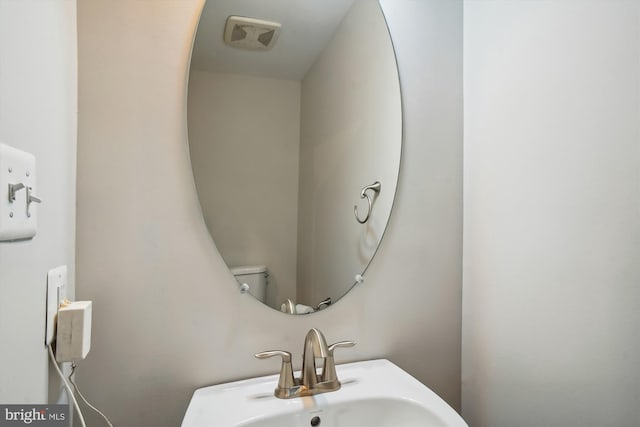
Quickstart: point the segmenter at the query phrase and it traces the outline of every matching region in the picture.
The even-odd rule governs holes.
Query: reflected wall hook
[[[366,191],[370,190],[374,191],[376,194],[380,192],[381,187],[381,183],[379,181],[375,181],[373,184],[363,187],[360,197],[363,199],[367,198],[368,206],[368,210],[365,218],[361,220],[359,217],[357,207],[358,206],[354,205],[354,214],[357,221],[361,224],[366,223],[369,219],[372,209],[372,199]]]

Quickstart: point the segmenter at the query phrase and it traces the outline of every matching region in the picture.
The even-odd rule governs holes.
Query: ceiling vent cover
[[[228,45],[239,48],[253,50],[266,50],[271,48],[277,39],[281,28],[281,24],[252,18],[237,16],[229,16],[226,22],[224,34],[224,40]]]

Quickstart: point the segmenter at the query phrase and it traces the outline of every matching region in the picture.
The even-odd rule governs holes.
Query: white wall
[[[392,206],[399,170],[402,133],[402,121],[400,91],[394,52],[384,18],[377,1],[361,0],[354,3],[327,46],[306,75],[302,84],[300,155],[300,180],[298,234],[298,302],[314,306],[327,297],[336,302],[354,283],[354,276],[363,272],[375,252],[384,231]],[[353,206],[357,203],[361,219],[367,214],[367,202],[360,199],[361,188],[379,180],[382,185],[367,224],[361,225],[354,219]]]
[[[278,371],[278,361],[255,360],[253,353],[270,348],[289,349],[299,364],[304,334],[311,327],[321,328],[328,340],[355,339],[358,345],[337,355],[338,362],[387,357],[426,383],[455,407],[459,406],[461,293],[462,15],[461,3],[444,0],[390,0],[383,3],[397,51],[403,93],[405,144],[399,191],[388,234],[368,272],[368,280],[332,307],[309,316],[291,316],[279,313],[240,293],[208,233],[200,211],[191,171],[186,134],[186,81],[189,50],[202,1],[83,0],[78,3],[80,79],[77,258],[78,297],[94,300],[92,352],[80,367],[79,380],[82,390],[120,426],[178,426],[194,388]],[[417,26],[422,27],[420,39],[414,35]]]
[[[188,113],[189,145],[193,172],[205,222],[226,264],[231,267],[246,265],[266,265],[270,271],[267,302],[270,306],[279,308],[281,303],[288,298],[296,299],[296,266],[298,199],[298,167],[300,131],[300,81],[214,73],[191,69],[189,82]]]
[[[467,1],[464,7],[465,128],[463,414],[471,426],[640,426],[640,262],[640,3],[636,1],[575,1]]]
[[[69,267],[69,296],[73,297],[75,230],[75,181],[77,65],[76,44],[76,1],[0,0],[0,142],[34,154],[37,160],[37,195],[44,200],[38,207],[38,231],[33,239],[14,242],[0,242],[0,340],[2,348],[0,352],[0,402],[4,404],[17,403],[49,403],[47,352],[44,345],[47,270],[65,264]],[[52,401],[57,401],[57,390],[53,390]]]

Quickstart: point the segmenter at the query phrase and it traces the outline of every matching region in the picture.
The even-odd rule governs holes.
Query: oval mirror
[[[188,96],[188,130],[192,167],[204,219],[221,255],[237,279],[239,288],[276,310],[303,315],[326,307],[340,299],[355,283],[360,282],[377,249],[391,213],[399,173],[402,133],[400,89],[394,52],[382,10],[376,0],[215,0],[206,3],[197,31],[191,63]]]

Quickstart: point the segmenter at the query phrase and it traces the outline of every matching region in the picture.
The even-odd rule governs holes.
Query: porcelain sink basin
[[[272,395],[279,377],[273,375],[202,388],[195,391],[182,423],[182,427],[304,427],[309,426],[332,427],[355,427],[359,426],[376,427],[468,427],[462,418],[438,396],[428,388],[390,361],[382,359],[339,365],[335,367],[342,386],[340,390],[308,397],[289,399],[278,399]]]

